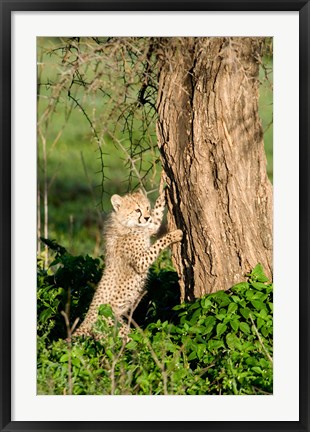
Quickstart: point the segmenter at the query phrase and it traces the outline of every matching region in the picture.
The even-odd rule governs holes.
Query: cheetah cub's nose
[[[150,216],[147,216],[143,218],[147,221],[150,220]]]

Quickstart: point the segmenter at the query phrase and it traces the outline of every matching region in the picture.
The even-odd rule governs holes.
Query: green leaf
[[[48,308],[44,310],[43,310],[40,315],[39,317],[39,321],[42,321],[40,322],[45,323],[53,314],[53,310],[52,308]]]
[[[114,357],[115,357],[112,351],[110,350],[112,349],[107,349],[106,352],[107,355],[112,361]]]
[[[99,308],[99,315],[102,315],[107,318],[112,318],[113,316],[113,312],[111,308],[111,306],[105,304],[101,304]]]
[[[264,369],[269,368],[270,368],[271,364],[269,363],[271,362],[264,359],[262,357],[259,361],[260,366],[264,368]]]
[[[250,276],[253,281],[263,282],[267,282],[268,280],[268,279],[264,273],[264,272],[263,268],[261,264],[257,264],[256,266],[251,273]]]
[[[264,337],[267,337],[270,332],[271,334],[271,332],[267,326],[263,326],[261,329],[261,333],[262,333]]]
[[[269,296],[260,291],[256,291],[254,296],[253,296],[251,300],[259,300],[263,301]]]
[[[194,351],[188,356],[188,360],[193,360],[197,358],[197,355],[195,351]]]
[[[59,362],[64,363],[62,362],[67,362],[68,360],[68,353],[63,354],[60,358],[59,361]]]
[[[197,309],[193,314],[190,320],[190,323],[193,324],[197,322],[201,315],[201,309]]]
[[[204,309],[209,309],[212,304],[212,303],[208,298],[205,298],[201,299],[201,307]]]
[[[240,325],[240,330],[244,333],[249,334],[250,332],[250,328],[248,324],[244,322],[241,322]]]
[[[236,291],[238,292],[247,290],[249,288],[249,284],[246,282],[242,282],[237,284],[232,287],[232,291]]]
[[[137,343],[134,341],[132,340],[126,344],[126,349],[133,350],[135,350],[137,347]]]
[[[232,333],[228,333],[226,337],[226,342],[229,348],[233,350],[237,349],[239,350],[241,349],[241,345],[240,341],[236,335]]]
[[[233,319],[235,320],[231,320],[230,323],[231,326],[234,331],[237,331],[239,327],[240,322],[239,321],[238,319]]]
[[[214,299],[219,305],[221,307],[228,305],[230,303],[230,299],[228,295],[222,290],[221,290],[209,296],[212,298],[214,298]]]
[[[251,284],[255,289],[260,290],[258,291],[265,290],[266,288],[266,284],[265,284],[261,282],[252,282]]]
[[[222,323],[219,323],[216,328],[216,333],[218,338],[219,337],[226,331],[227,327],[227,325]]]
[[[250,352],[254,350],[256,351],[256,348],[254,344],[252,343],[254,342],[247,341],[242,344],[242,350],[245,352]]]
[[[257,320],[256,325],[258,330],[259,329],[264,325],[264,320],[262,318],[258,317]]]
[[[237,311],[238,309],[238,305],[235,303],[230,303],[228,307],[228,313],[233,313]]]
[[[242,308],[241,310],[240,308],[240,312],[242,316],[246,319],[248,319],[250,315],[250,309],[246,308]]]
[[[252,300],[251,303],[255,308],[257,310],[261,310],[265,308],[265,304],[262,301],[258,300]]]
[[[199,326],[195,325],[197,326],[192,326],[189,328],[189,332],[195,334],[201,334],[205,331],[204,330],[203,326]]]
[[[60,254],[61,255],[65,254],[67,252],[65,248],[58,244],[55,240],[51,240],[46,238],[40,237],[40,240],[45,244],[52,250]]]
[[[226,293],[224,297],[223,295],[221,302],[219,304],[220,308],[221,307],[227,306],[230,302],[230,298]]]
[[[248,289],[245,293],[245,295],[247,299],[248,300],[254,299],[252,298],[255,296],[255,292],[254,290],[250,288],[251,289]]]
[[[81,363],[79,358],[73,357],[72,357],[71,361],[73,366],[79,367]]]
[[[198,359],[201,359],[206,351],[206,345],[204,344],[198,344],[197,347],[197,353]]]
[[[175,311],[179,310],[184,309],[186,305],[184,304],[186,303],[181,303],[183,304],[179,304],[173,307],[172,310],[176,310]]]
[[[189,308],[189,310],[193,310],[199,308],[200,308],[200,304],[199,301],[195,301]]]
[[[215,317],[211,316],[208,316],[205,320],[203,324],[205,328],[203,334],[207,334],[211,332],[214,326],[216,321]]]
[[[268,315],[266,309],[262,309],[260,312],[260,314],[259,314],[261,318],[266,319]]]
[[[216,340],[212,339],[208,341],[208,348],[210,351],[217,350],[220,348],[225,347],[225,346],[222,340]]]

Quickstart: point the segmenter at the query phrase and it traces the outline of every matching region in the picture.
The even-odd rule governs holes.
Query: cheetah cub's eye
[[[141,210],[139,209],[134,210],[138,213],[141,213]]]

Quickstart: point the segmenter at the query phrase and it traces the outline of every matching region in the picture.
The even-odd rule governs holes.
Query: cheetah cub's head
[[[135,193],[126,195],[122,197],[118,195],[113,195],[111,198],[111,202],[115,212],[118,221],[123,225],[127,227],[146,227],[150,225],[152,221],[151,216],[151,207],[149,201],[142,191],[140,191]]]

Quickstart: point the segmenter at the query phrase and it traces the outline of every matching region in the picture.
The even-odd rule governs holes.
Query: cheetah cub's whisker
[[[111,214],[105,228],[106,249],[105,254],[105,269],[85,318],[79,328],[75,331],[74,336],[91,336],[100,339],[98,335],[94,334],[92,328],[97,320],[99,305],[109,303],[117,320],[122,323],[119,334],[126,339],[129,328],[121,317],[130,313],[142,297],[145,289],[145,284],[149,267],[155,260],[160,252],[173,243],[181,241],[183,235],[181,230],[176,230],[168,233],[151,245],[150,237],[158,232],[160,227],[165,207],[164,183],[162,178],[159,190],[159,196],[152,210],[150,203],[142,191],[122,196],[114,195],[110,198],[114,210]],[[111,318],[109,324],[113,325]]]

